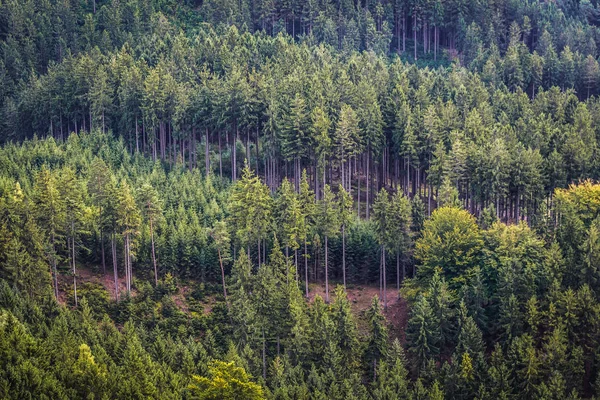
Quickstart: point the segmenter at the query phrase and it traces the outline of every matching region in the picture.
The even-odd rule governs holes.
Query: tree
[[[248,251],[251,243],[257,243],[258,265],[261,265],[260,247],[260,242],[266,238],[271,229],[273,213],[273,201],[270,195],[268,187],[258,178],[246,163],[242,173],[242,179],[235,183],[232,189],[229,203],[231,224],[238,239],[241,245],[247,247]]]
[[[346,289],[346,227],[349,223],[353,214],[352,211],[352,204],[353,204],[351,195],[344,189],[343,185],[340,184],[338,191],[338,195],[339,203],[338,207],[339,213],[339,217],[342,228],[342,265],[343,281],[344,289]]]
[[[587,91],[587,97],[590,98],[590,93],[594,93],[598,80],[600,73],[600,68],[598,62],[592,55],[588,55],[585,61],[584,72],[583,78],[585,87]]]
[[[118,201],[117,220],[120,231],[124,239],[124,248],[126,280],[126,288],[128,296],[131,292],[133,275],[132,274],[133,238],[139,234],[139,229],[141,221],[141,217],[127,181],[123,179],[119,185],[118,194]]]
[[[299,247],[299,238],[300,234],[304,229],[303,224],[306,222],[302,215],[302,210],[300,202],[289,180],[284,179],[279,189],[275,202],[276,218],[278,230],[286,249],[286,257],[289,257],[288,251],[291,246],[296,255],[295,260],[295,264],[297,269],[297,251]]]
[[[367,362],[373,366],[374,379],[377,379],[377,365],[380,360],[385,359],[388,355],[388,332],[385,317],[382,312],[381,305],[377,296],[374,296],[372,300],[370,308],[366,312],[367,319],[369,323],[369,338],[366,352]]]
[[[55,299],[58,299],[58,274],[57,265],[60,259],[57,253],[57,244],[64,235],[65,217],[65,205],[57,186],[56,177],[44,166],[36,176],[33,200],[35,207],[37,220],[44,231],[49,241],[46,251],[52,269]]]
[[[357,367],[359,343],[358,336],[358,330],[345,289],[338,285],[335,291],[335,299],[332,305],[332,319],[335,331],[335,337],[337,340],[337,344],[341,354],[342,364],[351,371],[355,367]]]
[[[300,205],[304,222],[301,226],[303,228],[299,233],[299,237],[304,243],[304,253],[305,275],[305,294],[307,298],[309,294],[308,277],[308,261],[307,240],[310,230],[314,224],[316,217],[316,211],[315,194],[310,188],[307,177],[306,170],[303,170],[300,186],[300,190],[298,198]]]
[[[415,248],[415,256],[421,263],[418,273],[420,281],[428,281],[433,274],[436,267],[440,267],[444,276],[448,279],[451,288],[456,287],[460,277],[479,262],[479,252],[483,244],[481,236],[474,217],[466,211],[451,207],[442,207],[435,210],[430,219],[425,222],[422,237],[417,240]]]
[[[411,205],[410,200],[401,191],[397,191],[393,196],[390,203],[390,214],[389,218],[392,222],[391,227],[389,248],[394,250],[396,254],[396,268],[397,290],[400,290],[400,277],[401,275],[403,280],[406,276],[405,266],[410,254],[412,246],[412,239],[413,235],[411,229],[413,223]],[[400,264],[402,264],[402,276],[400,273]]]
[[[384,309],[387,309],[387,289],[386,266],[386,246],[391,240],[390,235],[392,222],[390,208],[389,195],[386,189],[382,188],[375,199],[373,206],[373,220],[376,228],[378,242],[381,247],[380,278],[380,294],[382,289],[383,292]]]
[[[156,253],[155,250],[154,229],[157,223],[162,218],[162,205],[157,192],[149,183],[144,183],[140,188],[138,192],[138,199],[141,205],[142,216],[149,224],[151,240],[151,245],[152,259],[154,271],[155,285],[158,285],[158,274]]]
[[[424,295],[420,295],[411,311],[406,331],[407,339],[410,344],[408,350],[414,359],[417,371],[421,371],[429,359],[433,356],[437,355],[439,350],[438,345],[439,332],[437,326],[437,321],[429,302]]]
[[[101,256],[103,271],[104,275],[106,273],[106,269],[104,245],[104,236],[103,234],[106,226],[107,212],[110,212],[111,207],[106,208],[105,205],[109,205],[108,202],[111,201],[110,195],[111,183],[111,173],[109,168],[101,158],[94,158],[90,167],[90,175],[87,182],[88,192],[92,197],[92,201],[99,211],[97,214],[97,226],[100,232]]]
[[[225,279],[225,273],[223,263],[223,256],[228,254],[230,246],[230,239],[228,230],[225,221],[217,221],[212,229],[211,234],[218,252],[219,261],[221,272],[222,283],[224,298],[228,308],[230,307],[227,297],[227,293]]]
[[[347,171],[348,176],[346,179],[346,163],[351,155],[358,154],[358,144],[360,143],[359,128],[359,123],[358,118],[354,110],[348,104],[343,104],[340,111],[340,115],[336,130],[335,129],[334,141],[336,148],[336,157],[340,166],[342,187],[350,189],[350,170]]]
[[[77,307],[78,303],[77,288],[76,253],[76,243],[80,234],[85,233],[84,226],[86,224],[87,208],[84,203],[84,190],[74,171],[70,168],[62,169],[59,179],[59,186],[65,209],[65,226],[64,230],[66,234],[72,268],[75,306]]]
[[[337,234],[338,222],[339,215],[337,211],[337,206],[334,195],[330,188],[330,186],[326,184],[324,187],[322,199],[317,203],[316,219],[320,232],[324,236],[325,254],[325,277],[326,295],[325,302],[329,303],[328,250],[328,238]]]

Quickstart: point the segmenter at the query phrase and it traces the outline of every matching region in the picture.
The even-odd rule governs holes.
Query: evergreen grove
[[[419,399],[572,399],[600,397],[600,183],[600,68],[598,62],[600,11],[597,1],[445,0],[286,1],[164,0],[0,0],[0,398],[13,399]],[[376,287],[376,294],[363,310],[349,294]]]

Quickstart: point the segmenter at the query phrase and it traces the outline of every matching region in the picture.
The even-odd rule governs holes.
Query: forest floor
[[[384,312],[390,327],[390,334],[392,338],[397,338],[403,343],[405,339],[405,330],[408,318],[408,307],[406,301],[399,297],[398,291],[393,287],[389,287],[387,291],[387,301],[388,305]],[[357,319],[359,330],[365,334],[368,330],[368,323],[365,312],[370,308],[373,297],[380,294],[379,287],[374,285],[364,285],[352,284],[347,287],[348,298],[350,302],[353,313]],[[77,271],[78,281],[78,288],[87,283],[100,285],[109,293],[109,298],[114,299],[114,279],[112,273],[107,269],[106,274],[88,267],[79,267]],[[68,304],[73,295],[73,279],[71,274],[59,273],[59,303]],[[193,282],[189,282],[180,286],[178,292],[172,295],[173,300],[179,309],[188,315],[190,312],[187,298],[192,289]],[[325,283],[310,283],[309,288],[309,301],[313,301],[318,294],[325,300]],[[216,300],[214,295],[209,295],[202,302],[205,314],[210,313]],[[119,285],[121,294],[126,293],[125,280],[119,276]],[[335,299],[335,283],[331,282],[330,287],[330,303]]]
[[[392,339],[397,338],[403,343],[405,339],[405,330],[408,319],[408,306],[406,301],[399,297],[398,291],[392,287],[388,287],[387,294],[387,301],[388,305],[384,313],[390,327],[390,335]],[[358,285],[354,284],[348,286],[346,290],[350,301],[353,313],[357,318],[360,331],[365,333],[368,329],[368,322],[366,319],[366,311],[371,307],[372,297],[380,295],[379,286],[371,285]],[[325,298],[325,283],[315,284],[309,284],[309,297],[312,302],[317,294]],[[330,303],[335,298],[334,285],[330,283]]]

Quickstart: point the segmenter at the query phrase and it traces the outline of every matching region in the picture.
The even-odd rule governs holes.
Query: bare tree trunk
[[[150,221],[150,225],[151,241],[152,255],[154,271],[155,279],[155,285],[158,285],[158,281],[157,264],[155,252],[155,245],[153,231],[153,222],[151,218]]]
[[[222,168],[222,148],[221,139],[221,135],[219,132],[218,137],[219,155],[219,169],[221,179],[223,177]]]
[[[369,149],[367,153],[367,158],[366,163],[367,161],[366,170],[366,219],[368,220],[370,216],[369,209],[370,201],[369,197],[370,195],[369,187],[370,175],[370,146],[369,144]]]
[[[104,243],[103,232],[104,231],[100,230],[101,252],[101,257],[102,261],[103,273],[105,276],[106,272],[105,253]]]
[[[386,268],[386,255],[385,246],[382,246],[382,269],[383,289],[384,305],[384,309],[387,310],[387,289]]]
[[[116,250],[116,245],[114,232],[111,236],[111,249],[113,261],[114,282],[115,286],[115,298],[117,302],[119,299],[118,275],[117,259]]]
[[[304,249],[305,269],[305,286],[306,296],[308,299],[309,295],[309,287],[308,268],[308,262],[307,245],[307,241],[305,237],[304,242]]]
[[[343,259],[343,282],[344,288],[346,291],[346,246],[345,241],[346,237],[345,232],[345,224],[342,225],[342,229]]]
[[[416,12],[417,11],[413,12],[413,28],[414,48],[414,59],[416,62],[417,58],[417,23]]]
[[[325,274],[326,294],[326,303],[329,304],[329,296],[328,275],[328,236],[325,236]]]
[[[224,269],[221,253],[220,248],[218,248],[218,253],[221,271],[222,279],[223,291],[225,302],[229,312],[230,307],[228,302],[226,288],[225,278]]]
[[[77,285],[76,264],[75,238],[74,226],[74,223],[75,222],[71,221],[71,236],[72,234],[71,241],[72,245],[71,245],[73,269],[74,289],[74,293],[75,307],[78,307]]]
[[[264,329],[263,327],[263,344],[262,353],[263,373],[263,379],[266,379],[266,341]]]
[[[396,255],[396,263],[397,281],[397,289],[399,292],[400,284],[400,257],[399,250]]]

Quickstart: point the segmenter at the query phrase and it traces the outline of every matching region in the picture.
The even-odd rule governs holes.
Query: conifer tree
[[[141,221],[139,210],[132,195],[130,187],[126,180],[123,179],[118,190],[118,200],[117,221],[119,228],[124,240],[124,254],[126,281],[126,288],[128,296],[131,292],[132,282],[133,278],[132,269],[132,260],[134,244],[133,239],[138,235],[138,231]]]
[[[341,223],[342,235],[342,264],[343,284],[345,290],[346,288],[346,228],[351,221],[352,215],[352,207],[353,203],[351,195],[344,188],[340,183],[338,190],[338,194],[339,204],[338,206],[340,223]]]
[[[299,238],[304,242],[304,259],[305,281],[305,294],[307,298],[309,294],[308,277],[308,258],[307,243],[308,235],[315,223],[316,217],[316,209],[315,196],[309,185],[306,170],[303,170],[300,186],[300,191],[298,197],[301,209],[303,221],[301,225],[302,229],[299,233]]]
[[[38,222],[44,231],[48,240],[48,247],[46,251],[52,269],[54,290],[55,297],[57,300],[59,295],[58,288],[58,272],[57,265],[60,260],[57,246],[61,238],[64,237],[65,216],[65,205],[57,186],[56,177],[44,166],[36,176],[33,200],[37,211],[36,215]]]
[[[88,213],[87,208],[84,203],[84,197],[83,188],[72,169],[68,168],[62,170],[59,179],[61,196],[64,202],[65,208],[65,226],[64,230],[66,234],[73,277],[74,297],[76,308],[78,304],[77,285],[76,256],[77,251],[76,248],[79,236],[83,233],[88,233],[85,229],[87,215]]]
[[[150,231],[151,241],[151,251],[153,267],[154,271],[155,285],[158,285],[158,273],[154,234],[155,228],[162,216],[162,205],[157,192],[149,183],[144,183],[138,191],[138,198],[141,205],[142,217],[148,222]]]
[[[375,199],[373,206],[373,218],[376,228],[378,242],[381,248],[380,277],[380,293],[384,293],[382,294],[384,305],[384,309],[387,309],[387,288],[386,265],[386,245],[392,241],[391,236],[392,226],[389,196],[387,190],[382,188]]]
[[[385,316],[383,315],[381,305],[377,296],[373,296],[371,305],[366,314],[369,324],[369,337],[368,346],[366,352],[367,361],[373,368],[373,374],[374,380],[377,379],[377,370],[378,362],[388,356],[388,329],[387,329]]]
[[[211,236],[213,239],[218,253],[220,268],[221,270],[222,286],[225,303],[226,303],[228,308],[230,307],[227,296],[226,284],[225,279],[225,272],[223,262],[223,258],[227,256],[229,252],[230,244],[230,239],[229,234],[226,223],[223,221],[217,221],[214,226],[211,232]]]
[[[402,263],[402,279],[406,278],[406,263],[409,257],[412,246],[412,234],[411,230],[412,224],[411,205],[409,200],[401,191],[397,191],[392,197],[390,205],[390,221],[394,221],[391,225],[390,242],[390,250],[393,249],[396,254],[396,267],[397,289],[400,290],[400,263]]]
[[[415,361],[414,367],[419,371],[423,368],[429,359],[437,354],[439,350],[438,345],[439,332],[438,331],[437,322],[430,304],[425,296],[420,295],[413,308],[408,322],[406,334],[410,345],[408,350]]]
[[[324,238],[325,258],[325,279],[326,295],[325,299],[326,303],[329,303],[329,283],[328,260],[328,238],[337,234],[338,222],[339,215],[337,211],[337,206],[334,195],[329,186],[326,184],[323,191],[323,196],[317,206],[317,214],[316,218],[319,229]]]

